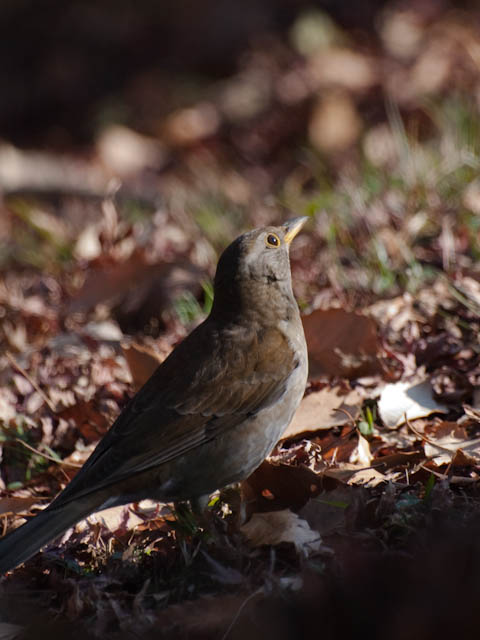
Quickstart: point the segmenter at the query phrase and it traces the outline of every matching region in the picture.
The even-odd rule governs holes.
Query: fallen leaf
[[[140,389],[150,377],[164,359],[161,355],[146,347],[137,343],[129,343],[131,344],[122,343],[121,346],[123,354],[126,360],[132,376],[133,384],[135,390]]]
[[[387,477],[372,467],[367,467],[369,468],[360,469],[353,473],[347,482],[348,485],[352,485],[361,486],[372,488],[382,483],[387,481]]]
[[[31,496],[29,497],[25,497],[11,496],[11,497],[0,498],[0,514],[11,513],[18,513],[28,511],[32,505],[40,503],[38,497]]]
[[[362,395],[356,390],[351,390],[346,393],[342,393],[342,389],[338,386],[328,386],[318,391],[311,393],[302,399],[301,403],[294,416],[292,421],[282,437],[284,439],[295,437],[301,434],[343,425],[355,421],[359,415],[362,403]]]
[[[72,420],[79,431],[84,438],[88,442],[98,441],[105,433],[109,426],[109,421],[107,417],[99,411],[95,401],[93,399],[89,401],[78,400],[77,403],[58,412],[58,416],[66,420]]]
[[[373,375],[380,373],[382,369],[378,354],[382,351],[375,322],[372,318],[353,312],[348,312],[341,309],[333,309],[323,310],[319,309],[302,318],[309,355],[309,372],[311,377],[322,375],[337,376],[351,378]]]
[[[465,467],[478,466],[480,461],[480,457],[476,451],[477,455],[467,455],[463,449],[459,447],[456,451],[452,459],[452,466],[463,466]]]
[[[373,487],[388,479],[374,468],[370,467],[364,468],[359,468],[358,465],[354,465],[349,463],[342,463],[340,467],[326,469],[323,473],[323,475],[349,485],[355,485]]]
[[[242,494],[249,511],[271,511],[275,509],[283,509],[289,507],[296,510],[302,507],[307,501],[321,490],[321,477],[303,464],[296,466],[285,464],[276,464],[266,460],[242,484]]]
[[[358,464],[364,467],[368,467],[373,459],[373,456],[370,450],[370,446],[368,440],[359,433],[358,436],[358,444],[350,456],[349,462]]]
[[[418,418],[425,417],[434,413],[448,413],[447,407],[437,402],[433,396],[433,390],[430,382],[426,380],[420,383],[400,382],[386,385],[382,391],[379,399],[378,406],[380,416],[385,425],[390,428],[395,428],[406,422],[406,420],[414,420]]]
[[[108,508],[88,516],[88,518],[81,521],[75,527],[76,531],[84,531],[98,523],[106,527],[109,531],[118,535],[126,531],[130,531],[143,522],[143,519],[136,514],[127,504],[121,506]]]
[[[70,313],[87,312],[97,305],[102,304],[114,309],[115,317],[122,329],[132,320],[147,322],[151,317],[159,317],[164,310],[169,307],[178,296],[187,289],[196,292],[199,288],[200,270],[192,264],[186,261],[149,263],[144,251],[137,249],[126,260],[100,265],[90,269],[83,285],[70,302],[68,309]]]
[[[300,518],[298,515],[287,509],[287,510],[262,513],[255,513],[249,521],[241,527],[241,531],[253,546],[270,545],[276,545],[286,542],[294,544],[297,552],[307,555],[318,550],[321,545],[321,539],[318,532],[311,529],[306,521]]]
[[[454,422],[444,421],[431,426],[431,428],[425,431],[425,437],[428,438],[424,443],[425,455],[433,460],[438,466],[452,462],[457,466],[474,466],[480,464],[480,438],[469,439],[467,432],[464,427]]]

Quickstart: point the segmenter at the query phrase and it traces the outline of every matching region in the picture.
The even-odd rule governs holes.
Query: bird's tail
[[[14,531],[0,540],[0,575],[14,568],[27,560],[49,542],[57,537],[79,521],[100,507],[100,497],[97,505],[94,496],[90,495],[78,500],[74,500],[58,505],[54,503]]]

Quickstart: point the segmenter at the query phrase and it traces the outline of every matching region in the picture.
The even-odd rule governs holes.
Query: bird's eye
[[[269,233],[266,238],[266,245],[270,247],[276,247],[280,246],[280,241],[279,237],[275,234],[273,233]]]

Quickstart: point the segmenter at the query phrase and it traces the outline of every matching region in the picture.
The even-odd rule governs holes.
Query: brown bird
[[[186,500],[201,501],[215,490],[248,477],[269,454],[290,422],[304,392],[307,376],[307,351],[299,310],[292,291],[289,255],[289,245],[308,218],[300,217],[280,225],[253,230],[238,237],[223,253],[218,263],[214,283],[214,301],[210,315],[168,356],[122,412],[75,477],[46,509],[0,541],[0,574],[25,561],[49,542],[89,514],[110,507],[148,498],[165,502]]]

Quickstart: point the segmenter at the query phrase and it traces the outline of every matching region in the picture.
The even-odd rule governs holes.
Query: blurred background
[[[473,265],[478,255],[479,170],[480,16],[476,3],[429,0],[418,2],[305,2],[301,0],[250,0],[242,3],[206,1],[201,3],[106,0],[97,3],[2,1],[0,15],[0,267],[6,278],[22,274],[21,291],[47,289],[43,304],[61,305],[66,315],[92,312],[100,302],[111,309],[123,332],[157,335],[178,318],[188,320],[208,307],[216,255],[240,230],[308,213],[315,220],[310,232],[297,240],[293,258],[297,294],[303,307],[332,296],[352,305],[420,287],[435,271]],[[2,303],[13,306],[4,290]],[[6,289],[18,288],[17,278]]]

